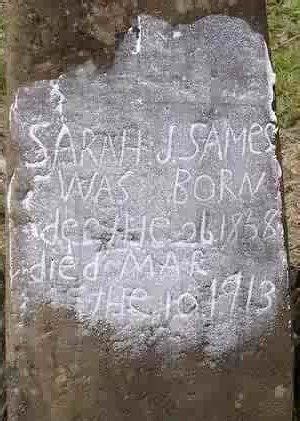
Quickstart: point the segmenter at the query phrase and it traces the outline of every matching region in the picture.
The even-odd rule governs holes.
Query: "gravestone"
[[[10,146],[11,174],[7,191],[9,236],[7,298],[7,359],[11,373],[8,389],[8,420],[121,420],[125,419],[174,420],[188,419],[231,420],[286,420],[291,418],[291,349],[289,329],[287,264],[284,242],[281,191],[281,171],[276,152],[276,119],[273,108],[274,77],[265,40],[256,27],[241,17],[210,15],[175,23],[144,11],[132,20],[132,26],[119,36],[113,59],[108,66],[98,68],[90,61],[73,67],[59,77],[25,84],[15,91],[10,116],[11,137]]]

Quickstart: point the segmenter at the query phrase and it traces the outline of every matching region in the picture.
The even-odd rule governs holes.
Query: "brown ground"
[[[300,121],[295,126],[289,129],[282,130],[280,134],[283,159],[284,182],[285,198],[285,205],[286,219],[288,230],[289,249],[291,266],[300,269]]]

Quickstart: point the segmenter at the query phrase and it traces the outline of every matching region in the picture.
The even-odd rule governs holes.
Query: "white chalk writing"
[[[53,290],[60,285],[79,285],[86,290],[86,310],[94,318],[116,319],[125,322],[129,319],[153,321],[192,320],[212,321],[225,318],[231,321],[243,314],[249,317],[262,317],[274,308],[276,296],[276,287],[273,279],[267,275],[258,273],[248,258],[250,251],[258,259],[262,250],[276,242],[282,234],[277,199],[279,184],[270,192],[275,199],[268,206],[264,199],[270,191],[270,180],[275,176],[271,165],[266,165],[266,156],[274,154],[274,127],[271,123],[263,126],[257,122],[249,122],[246,127],[235,127],[228,121],[216,121],[207,124],[197,121],[183,126],[177,120],[151,134],[146,123],[142,129],[129,124],[111,129],[99,126],[78,128],[63,117],[62,104],[65,99],[61,96],[56,111],[60,115],[58,125],[42,121],[28,126],[29,143],[35,152],[29,161],[26,153],[26,167],[37,183],[46,183],[40,174],[50,174],[50,185],[52,216],[37,218],[34,235],[41,246],[40,260],[26,266],[25,273],[32,285],[52,285]],[[31,195],[26,201],[30,210]],[[54,145],[49,143],[49,138],[55,139]],[[246,266],[245,274],[240,268]]]

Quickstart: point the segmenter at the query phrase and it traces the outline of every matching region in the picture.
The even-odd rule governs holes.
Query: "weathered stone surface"
[[[253,0],[249,2],[242,0],[218,0],[214,1],[202,0],[197,1],[175,0],[137,0],[87,0],[83,2],[79,0],[32,0],[22,1],[12,0],[6,4],[8,11],[10,28],[7,39],[8,49],[8,86],[12,92],[20,84],[43,79],[56,78],[62,71],[66,71],[75,64],[83,63],[90,59],[98,66],[106,66],[113,63],[116,45],[118,41],[114,34],[126,32],[130,28],[133,17],[142,14],[156,15],[174,23],[183,22],[193,22],[195,18],[211,14],[227,14],[240,17],[248,22],[256,30],[266,34],[266,14],[263,0]]]
[[[274,78],[264,37],[245,20],[235,17],[209,16],[186,23],[171,24],[162,18],[141,14],[114,47],[113,59],[103,71],[90,62],[75,67],[60,78],[36,83],[18,89],[11,110],[11,148],[15,151],[8,192],[9,228],[10,237],[9,252],[10,323],[8,327],[7,348],[8,363],[18,371],[9,388],[9,420],[61,419],[66,420],[172,419],[249,420],[287,420],[290,416],[291,347],[288,327],[287,268],[282,225],[281,172],[275,151],[276,120],[272,107]]]

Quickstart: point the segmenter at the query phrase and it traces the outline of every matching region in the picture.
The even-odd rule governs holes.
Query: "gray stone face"
[[[235,347],[241,335],[250,338],[272,328],[277,308],[286,292],[286,269],[282,224],[280,185],[281,171],[275,156],[275,118],[272,108],[274,78],[263,38],[239,18],[207,17],[192,24],[172,27],[161,19],[143,16],[138,19],[140,37],[129,31],[117,52],[116,63],[103,74],[96,73],[91,65],[76,70],[76,74],[49,82],[37,82],[34,86],[20,89],[12,108],[11,124],[20,153],[20,163],[13,178],[18,177],[29,186],[22,197],[12,190],[10,202],[16,201],[22,224],[12,228],[11,277],[16,278],[25,317],[33,312],[38,304],[64,305],[72,310],[89,325],[104,321],[112,325],[123,340],[132,343],[136,352],[146,351],[147,343],[155,343],[158,348],[188,349],[200,346],[218,354]]]
[[[121,354],[126,351],[134,358],[147,360],[151,348],[158,355],[179,356],[181,352],[204,352],[212,361],[247,347],[247,342],[259,343],[262,336],[275,335],[277,315],[286,309],[287,269],[283,235],[281,194],[281,170],[275,154],[276,119],[272,107],[274,78],[264,38],[241,19],[222,16],[206,17],[189,24],[173,26],[161,19],[143,15],[136,20],[138,31],[131,29],[120,43],[114,64],[101,73],[89,62],[57,80],[43,81],[19,89],[11,109],[12,142],[18,153],[19,160],[10,182],[8,194],[10,243],[10,286],[15,306],[20,315],[20,326],[35,318],[37,310],[42,305],[69,310],[84,326],[84,335],[111,329],[114,333],[114,351]]]

